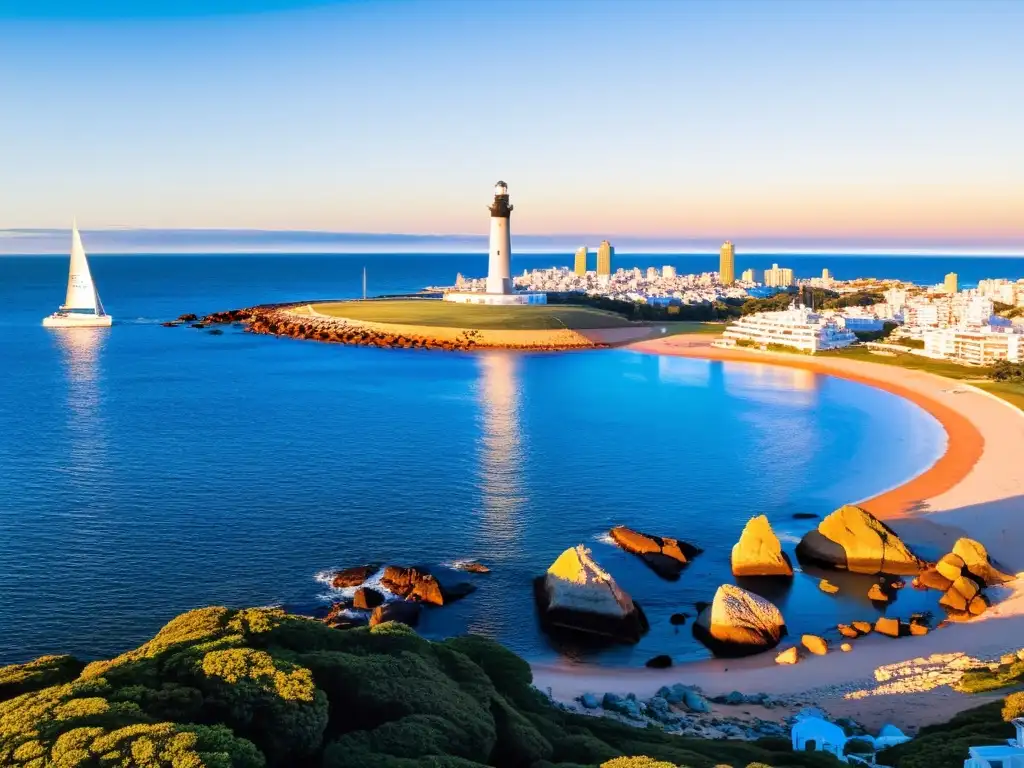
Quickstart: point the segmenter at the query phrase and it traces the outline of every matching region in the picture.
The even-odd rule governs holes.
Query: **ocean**
[[[900,483],[929,466],[943,451],[945,435],[932,417],[903,399],[859,384],[773,366],[712,363],[616,350],[563,354],[470,354],[355,348],[251,335],[231,326],[219,337],[197,329],[159,325],[184,312],[203,313],[258,303],[358,295],[365,265],[371,295],[404,292],[482,272],[482,256],[187,256],[91,256],[93,274],[116,326],[95,331],[47,331],[39,323],[63,299],[68,257],[0,257],[0,665],[55,652],[102,658],[133,647],[182,610],[210,604],[271,605],[312,612],[337,597],[325,582],[334,568],[370,562],[426,565],[441,570],[458,559],[478,558],[493,568],[491,575],[467,576],[479,589],[458,603],[426,612],[420,630],[431,638],[470,631],[491,635],[532,660],[566,655],[590,663],[638,665],[665,652],[679,661],[707,656],[688,630],[668,625],[671,612],[688,611],[729,580],[729,551],[748,517],[767,513],[789,552],[814,521],[795,520],[794,512],[823,513]],[[530,583],[566,548],[582,542],[648,612],[652,631],[636,646],[593,650],[555,645],[536,626]],[[823,258],[767,257],[809,275],[826,265],[837,278],[872,273],[936,283],[952,268],[966,285],[983,277],[1024,275],[1022,260]],[[800,573],[789,588],[746,583],[777,601],[793,632],[826,633],[839,620],[878,615],[855,576],[838,598],[819,592],[815,575]],[[706,549],[676,583],[666,582],[606,541],[609,527],[618,524],[694,542]],[[714,269],[710,256],[636,260],[637,265],[673,263],[681,270]],[[897,613],[931,607],[928,595],[904,589],[891,609]],[[569,261],[554,257],[516,257],[516,270]]]

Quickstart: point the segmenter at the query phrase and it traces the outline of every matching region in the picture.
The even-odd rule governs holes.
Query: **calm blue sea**
[[[0,257],[0,664],[61,651],[97,658],[136,645],[181,610],[209,604],[279,604],[310,610],[332,597],[317,575],[337,567],[375,561],[439,566],[461,558],[478,557],[494,568],[493,575],[473,577],[480,589],[459,604],[428,612],[421,629],[431,637],[471,630],[492,635],[532,659],[561,653],[537,631],[529,583],[566,547],[584,541],[649,613],[653,630],[638,646],[582,655],[590,661],[640,664],[658,652],[684,659],[705,655],[688,631],[670,628],[667,615],[709,598],[728,574],[729,550],[748,516],[766,512],[791,548],[809,524],[791,519],[795,511],[823,512],[895,485],[925,468],[943,451],[944,435],[931,416],[891,395],[849,382],[779,368],[661,358],[621,350],[568,354],[459,354],[351,348],[244,334],[233,327],[220,337],[189,328],[163,328],[158,323],[187,311],[201,313],[262,302],[357,295],[365,263],[371,294],[407,291],[483,271],[482,256],[93,256],[92,269],[116,327],[102,331],[48,332],[39,323],[63,299],[67,257]],[[806,275],[826,266],[838,277],[875,273],[934,283],[953,267],[965,283],[987,276],[1024,274],[1020,260],[779,258]],[[615,523],[690,540],[708,549],[676,584],[661,581],[638,561],[606,544],[602,535]],[[824,631],[852,613],[870,616],[874,609],[851,588],[840,600],[821,594],[809,576],[799,576],[791,589],[772,592],[794,631]],[[713,269],[713,260],[688,257],[669,260],[681,269]],[[924,597],[904,589],[894,610],[903,614]],[[515,269],[562,262],[564,257],[517,258]]]

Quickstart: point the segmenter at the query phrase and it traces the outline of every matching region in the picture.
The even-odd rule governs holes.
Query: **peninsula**
[[[245,323],[250,332],[341,344],[409,349],[471,350],[476,349],[506,349],[544,351],[607,348],[651,339],[666,333],[666,325],[631,321],[616,313],[587,307],[539,304],[520,306],[458,304],[427,298],[405,297],[401,298],[260,306],[211,314],[198,321],[200,326],[236,322]]]

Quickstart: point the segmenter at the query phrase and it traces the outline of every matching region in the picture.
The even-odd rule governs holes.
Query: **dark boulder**
[[[418,603],[412,602],[393,601],[379,606],[374,609],[369,620],[369,625],[373,627],[385,622],[393,621],[402,623],[412,627],[418,626],[421,608]]]
[[[177,318],[177,322],[184,323],[194,322],[198,320],[198,316],[193,313],[187,313],[183,314]]]
[[[624,526],[616,526],[610,530],[611,537],[619,547],[626,551],[639,556],[656,573],[663,578],[670,580],[678,579],[684,566],[694,557],[704,550],[696,546],[673,538],[655,536],[635,531]]]
[[[804,562],[866,574],[917,575],[923,565],[894,531],[867,511],[857,506],[847,505],[835,511],[822,520],[815,530],[808,532],[797,546],[796,552],[799,559]]]
[[[378,571],[378,566],[372,565],[363,565],[347,568],[336,572],[332,580],[332,587],[340,589],[358,586],[362,584],[374,574]]]
[[[353,598],[353,608],[360,610],[371,610],[383,604],[384,602],[384,596],[379,592],[373,589],[364,587],[360,587],[356,591]]]
[[[671,656],[665,654],[661,654],[650,659],[646,662],[645,666],[649,668],[659,669],[663,669],[671,667],[673,663]]]
[[[670,616],[670,624],[676,626],[685,625],[687,618],[687,614],[683,613],[675,613]]]
[[[803,512],[797,512],[792,515],[793,519],[816,519],[820,516],[815,513]]]
[[[693,635],[718,656],[745,656],[774,648],[786,633],[785,621],[779,609],[770,601],[731,584],[723,584],[717,591],[713,602],[702,611],[693,624]]]
[[[591,644],[624,643],[636,643],[649,628],[646,617],[641,609],[590,556],[590,551],[581,544],[563,552],[549,568],[547,574],[534,580],[534,592],[542,628],[552,636]]]

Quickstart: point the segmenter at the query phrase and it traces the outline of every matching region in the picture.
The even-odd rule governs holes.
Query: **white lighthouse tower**
[[[488,274],[485,291],[489,294],[513,294],[511,274],[511,253],[510,218],[513,207],[510,203],[507,184],[503,181],[497,181],[494,192],[494,200],[489,209],[491,215],[490,224]]]
[[[529,304],[547,304],[547,295],[542,292],[516,291],[511,274],[511,247],[510,218],[513,207],[510,203],[507,184],[503,181],[498,181],[494,188],[494,200],[488,208],[490,215],[488,270],[484,292],[475,291],[451,290],[445,292],[444,299],[452,302],[508,305]]]

